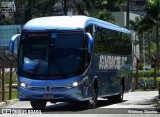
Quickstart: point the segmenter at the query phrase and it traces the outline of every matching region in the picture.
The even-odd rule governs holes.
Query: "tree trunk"
[[[149,34],[149,30],[147,33],[148,35],[147,39],[148,47],[148,52],[149,56],[148,54],[149,64],[151,64],[151,48],[150,50],[151,46],[151,42]]]
[[[65,17],[67,14],[67,0],[64,0],[64,4],[63,9]]]
[[[129,0],[127,0],[127,8],[126,21],[126,28],[129,29]]]
[[[79,3],[75,0],[74,0],[74,4],[75,3],[77,8],[79,12],[79,15],[87,15],[85,13],[85,9],[82,9]]]
[[[156,42],[157,46],[156,44],[157,48],[157,68],[159,71],[159,62],[160,58],[159,49],[159,43],[158,30],[158,25],[156,25]]]
[[[139,37],[139,45],[140,57],[140,64],[143,60],[143,37],[142,39],[143,34],[143,32]]]
[[[32,1],[30,0],[28,0],[28,6],[24,13],[24,19],[23,17],[24,21],[23,24],[24,24],[30,20],[32,19]]]
[[[31,18],[32,20],[32,5],[31,0],[28,0],[28,22]]]

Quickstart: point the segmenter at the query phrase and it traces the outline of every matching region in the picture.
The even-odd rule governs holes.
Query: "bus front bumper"
[[[19,90],[18,92],[19,96],[19,100],[21,101],[25,101],[40,100],[50,101],[61,102],[69,102],[80,101],[84,101],[83,93],[84,95],[84,93],[82,89],[82,85],[80,85],[69,89],[63,90],[57,90],[53,91],[50,89],[46,87],[44,91],[34,89],[34,91],[32,90],[26,89],[22,87],[19,86],[18,90]]]
[[[87,77],[82,76],[78,76],[71,78],[64,79],[50,80],[39,80],[31,79],[19,76],[18,79],[18,92],[19,100],[22,101],[27,101],[42,100],[56,102],[69,102],[84,101],[89,99],[92,95],[91,89],[91,85],[88,85],[85,81],[89,80],[88,79]]]

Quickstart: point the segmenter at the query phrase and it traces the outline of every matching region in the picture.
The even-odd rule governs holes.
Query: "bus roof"
[[[76,30],[83,29],[89,25],[91,24],[98,25],[98,26],[113,30],[116,30],[122,32],[130,33],[130,31],[126,29],[110,23],[94,18],[85,16],[53,16],[49,17],[46,17],[36,18],[29,21],[24,25],[23,30],[33,30],[31,31],[38,30]]]

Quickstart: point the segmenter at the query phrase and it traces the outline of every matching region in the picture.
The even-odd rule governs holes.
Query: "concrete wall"
[[[115,18],[115,24],[119,26],[124,27],[126,26],[126,12],[112,12],[112,14]],[[135,17],[140,17],[140,15],[132,13],[129,14],[129,19],[135,21]]]

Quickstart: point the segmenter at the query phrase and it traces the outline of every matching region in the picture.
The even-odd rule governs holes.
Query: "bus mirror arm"
[[[20,36],[20,34],[17,34],[12,37],[11,38],[9,44],[9,54],[12,54],[10,55],[14,54],[14,46],[15,42]]]
[[[89,54],[93,53],[93,39],[90,33],[87,33],[85,34],[87,39],[88,39],[88,53],[91,53]]]

